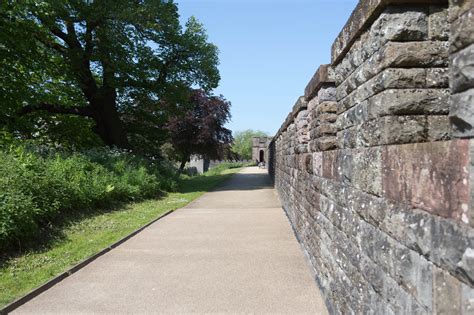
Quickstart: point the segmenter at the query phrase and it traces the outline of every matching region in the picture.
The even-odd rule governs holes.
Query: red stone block
[[[468,223],[469,185],[469,140],[453,140],[451,141],[384,146],[382,154],[383,180],[383,195],[390,199],[401,202],[406,202],[413,206],[444,217],[457,219]]]
[[[326,178],[338,181],[340,177],[339,171],[340,167],[338,159],[338,150],[334,150],[332,151],[327,151],[323,152],[323,158],[322,169],[323,177]]]

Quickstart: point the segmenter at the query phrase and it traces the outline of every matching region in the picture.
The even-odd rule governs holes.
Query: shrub
[[[162,191],[176,189],[175,171],[169,164],[140,157],[124,151],[100,149],[81,153],[69,153],[55,152],[49,149],[34,147],[15,146],[0,152],[0,250],[18,245],[38,235],[40,229],[65,212],[101,207],[111,202],[137,200],[155,196]]]

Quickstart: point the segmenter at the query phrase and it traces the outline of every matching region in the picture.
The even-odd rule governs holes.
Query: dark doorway
[[[265,162],[264,155],[264,150],[260,150],[259,157],[259,161],[261,162]]]

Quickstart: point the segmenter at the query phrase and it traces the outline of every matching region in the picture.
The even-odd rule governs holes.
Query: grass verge
[[[0,308],[16,299],[87,258],[139,228],[169,210],[174,210],[182,207],[197,198],[237,172],[240,168],[233,168],[210,172],[205,175],[186,178],[180,181],[178,192],[169,193],[160,199],[155,199],[99,211],[80,213],[68,218],[63,218],[61,226],[51,230],[45,240],[41,240],[38,248],[19,254],[1,257],[0,264]]]

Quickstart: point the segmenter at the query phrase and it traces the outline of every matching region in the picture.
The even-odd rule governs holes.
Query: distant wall
[[[271,143],[269,170],[291,223],[313,266],[330,311],[337,314],[420,314],[427,313],[450,314],[474,314],[474,170],[473,165],[474,137],[474,1],[466,0],[437,1],[433,0],[362,0],[333,44],[331,64],[320,66]]]

